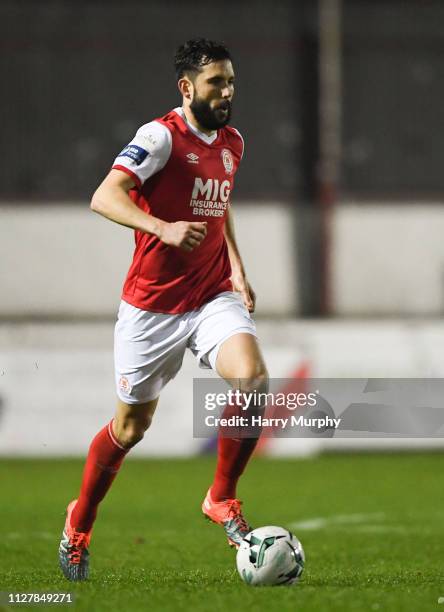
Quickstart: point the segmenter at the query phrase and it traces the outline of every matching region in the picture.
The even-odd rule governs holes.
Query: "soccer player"
[[[66,578],[75,581],[87,579],[89,569],[89,543],[99,504],[109,489],[128,451],[142,439],[151,422],[162,388],[179,372],[186,347],[192,350],[202,368],[211,368],[235,388],[240,378],[246,391],[264,391],[267,384],[267,372],[257,341],[255,326],[250,315],[255,305],[255,295],[248,282],[234,235],[230,204],[234,176],[243,155],[244,143],[238,131],[229,126],[234,90],[234,74],[230,54],[225,45],[204,39],[194,39],[179,47],[175,56],[175,67],[183,105],[160,118],[143,125],[116,159],[109,173],[94,194],[91,203],[92,210],[115,222],[135,230],[135,252],[124,286],[115,331],[115,376],[118,399],[115,417],[93,438],[86,461],[79,496],[68,505],[65,525],[59,549],[60,566]],[[204,515],[222,526],[231,545],[236,547],[251,529],[241,512],[241,503],[236,497],[236,485],[255,447],[257,437],[231,438],[219,434],[215,475],[202,505]]]

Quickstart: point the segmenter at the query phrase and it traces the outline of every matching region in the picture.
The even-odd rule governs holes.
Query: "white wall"
[[[1,285],[0,316],[37,314],[42,315],[77,314],[114,316],[124,278],[132,256],[133,238],[131,230],[114,224],[90,212],[88,206],[0,206],[0,267]],[[420,204],[408,206],[377,203],[339,206],[335,209],[332,222],[331,279],[333,313],[342,316],[373,316],[424,315],[441,316],[444,310],[444,206]],[[258,295],[258,314],[288,315],[297,314],[299,305],[295,247],[295,224],[289,208],[275,201],[259,206],[245,204],[234,209],[238,239],[250,279]]]
[[[372,204],[346,205],[337,207],[334,214],[331,269],[334,313],[341,315],[442,315],[444,310],[444,207],[440,204],[419,204],[410,206],[376,203]]]
[[[0,267],[1,287],[0,316],[39,314],[51,315],[70,314],[114,315],[127,269],[131,260],[133,248],[133,231],[114,224],[91,212],[86,204],[73,206],[0,206]],[[289,214],[285,206],[272,202],[266,208],[244,205],[234,210],[237,236],[251,282],[259,296],[258,311],[264,313],[288,314],[296,309],[296,269],[293,263],[293,233],[288,221]]]
[[[113,415],[115,403],[112,348],[113,325],[107,322],[88,324],[0,324],[0,455],[84,455],[92,437]],[[272,321],[258,320],[258,331],[267,366],[273,378],[291,378],[303,365],[307,376],[318,378],[399,378],[444,377],[444,322],[360,321]],[[205,440],[192,438],[192,393],[193,377],[204,377],[213,373],[199,369],[191,353],[187,352],[182,370],[162,393],[152,428],[132,455],[187,455],[198,453],[205,444]],[[329,440],[295,438],[267,439],[263,451],[273,455],[299,455],[324,450],[382,448],[442,447],[443,439],[369,439],[336,438]]]
[[[84,455],[92,436],[110,420],[114,413],[116,400],[113,367],[113,324],[109,322],[99,323],[42,323],[14,324],[6,323],[0,324],[0,455],[41,455],[45,456]],[[135,449],[132,455],[179,456],[197,453],[206,444],[206,440],[193,438],[192,399],[193,377],[213,376],[211,371],[199,369],[191,351],[187,351],[181,372],[162,392],[154,423],[145,441]],[[264,340],[271,374],[277,377],[289,376],[301,362],[302,354],[297,345],[291,342],[277,347]]]

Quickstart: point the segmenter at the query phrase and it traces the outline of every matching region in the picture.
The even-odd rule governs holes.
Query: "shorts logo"
[[[189,163],[199,164],[199,156],[194,153],[190,153],[186,155],[187,158]]]
[[[231,152],[227,149],[223,149],[221,153],[222,160],[226,173],[230,175],[233,171],[233,158]]]
[[[117,157],[127,157],[131,159],[136,165],[140,165],[149,154],[146,150],[139,146],[130,144],[125,147]]]
[[[131,389],[131,388],[130,384],[128,380],[125,376],[121,376],[118,384],[120,390],[126,393],[130,393]]]

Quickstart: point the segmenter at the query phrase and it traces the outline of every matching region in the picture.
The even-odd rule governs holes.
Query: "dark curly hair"
[[[230,54],[224,43],[212,41],[204,38],[198,38],[187,41],[177,49],[174,59],[174,63],[177,79],[181,78],[186,74],[195,73],[200,72],[201,67],[214,61],[225,60],[231,60]]]

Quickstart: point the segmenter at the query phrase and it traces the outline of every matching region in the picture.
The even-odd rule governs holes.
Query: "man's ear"
[[[190,101],[192,100],[194,88],[192,81],[187,77],[183,76],[178,82],[178,87],[180,92],[184,98]]]

